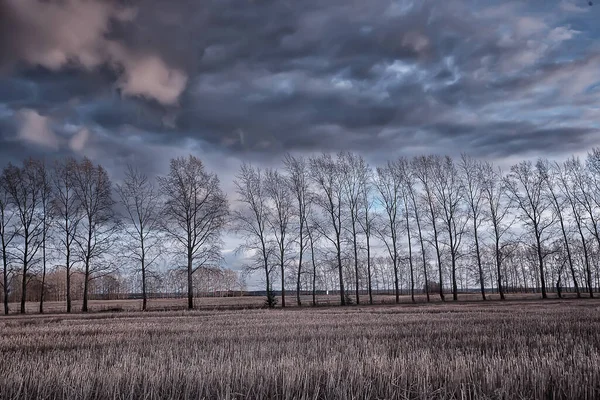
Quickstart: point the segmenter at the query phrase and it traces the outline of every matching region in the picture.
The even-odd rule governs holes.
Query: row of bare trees
[[[199,268],[194,272],[194,297],[237,297],[247,294],[246,286],[243,274],[228,268],[207,266]],[[94,277],[89,281],[88,294],[90,300],[142,299],[141,288],[141,275],[132,274],[129,269],[122,269]],[[53,268],[51,258],[42,291],[42,270],[36,268],[33,274],[28,277],[26,301],[38,305],[43,293],[46,310],[49,302],[66,302],[66,272],[63,267]],[[149,299],[180,298],[187,296],[187,271],[183,268],[173,268],[152,270],[146,277],[146,288]],[[83,299],[84,281],[84,274],[82,270],[75,268],[70,278],[70,296],[72,300],[78,302]],[[8,293],[10,302],[19,302],[22,296],[21,289],[22,282],[20,274],[15,274],[10,281]],[[62,309],[59,304],[52,304],[50,309],[55,310]],[[100,304],[101,308],[110,307],[110,304]]]
[[[394,160],[372,169],[361,156],[353,153],[325,154],[305,158],[286,155],[281,169],[263,169],[247,164],[242,165],[235,181],[239,203],[233,214],[233,230],[245,239],[240,249],[252,255],[247,267],[262,271],[269,305],[275,305],[273,283],[279,275],[282,307],[286,305],[286,285],[294,285],[299,306],[301,290],[312,290],[314,303],[319,268],[337,282],[328,286],[339,293],[341,305],[361,301],[361,293],[367,293],[369,303],[373,303],[373,285],[376,275],[388,269],[397,303],[404,286],[415,302],[415,294],[424,289],[428,302],[434,288],[443,301],[448,288],[454,301],[458,299],[459,289],[478,287],[484,300],[492,287],[504,300],[506,291],[517,288],[539,290],[546,299],[549,283],[561,295],[563,287],[574,290],[579,298],[584,291],[592,298],[598,279],[600,237],[598,226],[600,215],[600,150],[594,148],[583,162],[574,157],[563,162],[552,162],[541,159],[536,162],[525,161],[513,166],[505,173],[491,163],[463,155],[459,160],[435,155]]]
[[[158,178],[156,183],[135,168],[128,168],[122,182],[114,187],[105,168],[86,159],[80,161],[70,158],[47,166],[42,160],[28,159],[20,166],[10,164],[4,168],[0,177],[0,235],[3,275],[2,281],[4,312],[8,314],[10,281],[13,276],[20,276],[20,312],[24,314],[28,285],[33,279],[41,280],[41,293],[39,299],[39,311],[43,312],[47,267],[50,260],[65,270],[66,300],[66,312],[72,311],[71,278],[74,273],[83,272],[82,312],[88,311],[89,283],[121,268],[128,268],[140,274],[144,310],[147,305],[147,290],[148,276],[159,259],[170,256],[169,261],[184,264],[187,275],[188,306],[193,309],[194,285],[193,275],[197,270],[220,265],[220,236],[228,215],[228,201],[220,186],[217,176],[207,172],[199,158],[191,156],[187,158],[176,158],[171,161],[169,174]]]
[[[66,310],[72,311],[71,278],[74,273],[83,273],[83,312],[88,310],[89,283],[118,269],[127,269],[140,276],[143,306],[146,310],[149,278],[156,275],[156,264],[168,262],[182,267],[187,281],[188,308],[193,308],[194,287],[199,285],[198,271],[221,266],[222,233],[228,228],[243,241],[239,248],[248,269],[258,271],[264,280],[268,306],[276,306],[275,288],[280,290],[281,305],[285,307],[291,284],[298,305],[302,305],[302,292],[311,292],[314,305],[319,290],[333,290],[340,295],[340,304],[373,300],[374,291],[390,287],[399,303],[402,292],[410,293],[412,301],[423,290],[428,301],[435,290],[443,301],[448,291],[456,301],[459,291],[477,286],[484,300],[492,288],[504,299],[506,291],[520,288],[540,290],[544,299],[550,286],[561,292],[561,287],[592,297],[599,278],[600,220],[600,150],[594,148],[583,162],[575,157],[560,163],[544,160],[520,162],[505,173],[490,163],[463,155],[459,160],[436,155],[399,158],[373,169],[361,156],[353,153],[325,154],[306,157],[286,155],[280,169],[242,165],[235,179],[236,197],[232,212],[216,174],[207,171],[201,161],[194,156],[172,159],[168,174],[154,179],[129,166],[119,184],[113,185],[105,168],[88,160],[65,159],[49,166],[40,160],[28,159],[21,166],[7,165],[0,176],[0,239],[3,268],[4,309],[7,313],[11,275],[20,275],[21,312],[25,311],[28,284],[33,278],[41,282],[40,309],[43,313],[45,280],[49,263],[65,270]]]

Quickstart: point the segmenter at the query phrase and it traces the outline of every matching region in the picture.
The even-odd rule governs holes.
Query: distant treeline
[[[69,158],[49,164],[31,157],[19,165],[7,165],[0,176],[0,251],[3,275],[0,284],[6,314],[11,300],[19,300],[22,313],[28,300],[39,301],[40,313],[46,300],[65,301],[66,312],[71,312],[73,298],[82,299],[82,311],[87,311],[90,296],[109,296],[113,293],[141,293],[144,310],[150,293],[185,293],[192,309],[195,296],[245,291],[244,275],[223,267],[222,247],[224,234],[235,235],[243,242],[237,250],[247,270],[260,272],[268,307],[277,305],[277,293],[284,308],[291,293],[301,305],[301,293],[310,293],[314,304],[318,293],[329,290],[339,295],[341,304],[373,302],[373,293],[390,289],[399,303],[399,295],[425,293],[428,301],[433,293],[445,300],[447,292],[456,300],[460,292],[477,286],[483,299],[493,289],[503,299],[508,288],[539,289],[544,299],[550,287],[560,296],[564,287],[591,298],[600,285],[600,150],[593,148],[584,160],[573,157],[561,163],[544,160],[519,162],[505,173],[491,163],[464,155],[458,160],[438,155],[399,158],[371,168],[362,156],[353,153],[325,154],[305,158],[286,154],[280,168],[263,168],[244,163],[235,178],[235,194],[225,195],[217,175],[207,170],[201,160],[193,156],[172,159],[167,175],[151,177],[128,165],[121,181],[114,185],[105,169],[89,160]]]

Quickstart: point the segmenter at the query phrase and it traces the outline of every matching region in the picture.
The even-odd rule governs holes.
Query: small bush
[[[440,286],[439,282],[435,281],[428,281],[428,282],[427,286],[423,287],[423,293],[427,293],[427,290],[428,288],[429,294],[438,294],[440,291]]]
[[[349,293],[347,292],[345,292],[344,297],[346,306],[347,305],[352,305],[354,304],[353,299]]]
[[[267,297],[265,301],[265,306],[269,308],[273,308],[277,305],[278,301],[275,295],[272,291],[270,291],[267,293]]]

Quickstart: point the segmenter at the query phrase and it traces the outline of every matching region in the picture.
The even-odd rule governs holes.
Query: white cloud
[[[115,64],[124,66],[124,71],[119,80],[118,85],[122,90],[125,95],[138,96],[154,99],[163,104],[176,104],[180,95],[186,87],[187,83],[187,75],[182,71],[178,69],[168,67],[161,58],[155,55],[149,55],[139,56],[132,54],[119,45],[113,43],[109,48]]]
[[[29,109],[21,109],[16,115],[19,125],[18,137],[20,140],[40,146],[56,150],[59,148],[59,137],[54,133],[50,127],[49,118],[45,116],[40,115],[37,111]]]
[[[569,40],[581,32],[571,29],[565,26],[560,26],[562,27],[557,27],[551,30],[548,36],[548,38],[551,42],[558,43]]]
[[[587,11],[586,7],[579,6],[575,4],[575,0],[562,0],[560,3],[560,8],[565,11],[570,12],[578,13],[582,13]]]
[[[544,21],[540,18],[528,17],[522,17],[517,19],[515,26],[515,31],[517,35],[522,38],[537,34],[546,31],[548,27]]]
[[[136,9],[119,7],[116,2],[98,1],[65,0],[58,2],[31,0],[5,0],[10,12],[11,22],[15,27],[12,40],[15,44],[16,57],[33,65],[39,65],[56,71],[68,65],[90,70],[108,64],[120,75],[118,84],[127,95],[151,98],[163,104],[176,104],[187,83],[187,75],[179,69],[168,66],[159,55],[150,53],[142,55],[136,54],[129,49],[107,38],[112,20],[131,21],[136,17]]]
[[[70,149],[76,152],[80,152],[83,151],[90,136],[90,132],[87,128],[83,127],[76,133],[71,137],[69,141],[69,145]]]

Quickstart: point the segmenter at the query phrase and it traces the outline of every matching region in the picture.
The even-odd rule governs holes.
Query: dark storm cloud
[[[596,8],[580,8],[575,1],[546,2],[541,6],[522,2],[361,0],[289,0],[158,1],[6,0],[0,4],[0,104],[8,111],[0,112],[0,139],[4,140],[2,150],[22,151],[46,145],[51,152],[72,152],[115,159],[117,163],[161,155],[161,159],[193,149],[202,154],[222,154],[237,157],[277,157],[285,151],[358,150],[376,161],[398,153],[469,151],[476,155],[496,157],[579,150],[589,146],[599,125],[594,105],[599,98],[594,86],[600,79],[599,54],[592,41],[598,36],[589,23],[599,17]],[[26,135],[22,127],[44,124],[47,135]],[[5,126],[16,114],[30,122]]]

